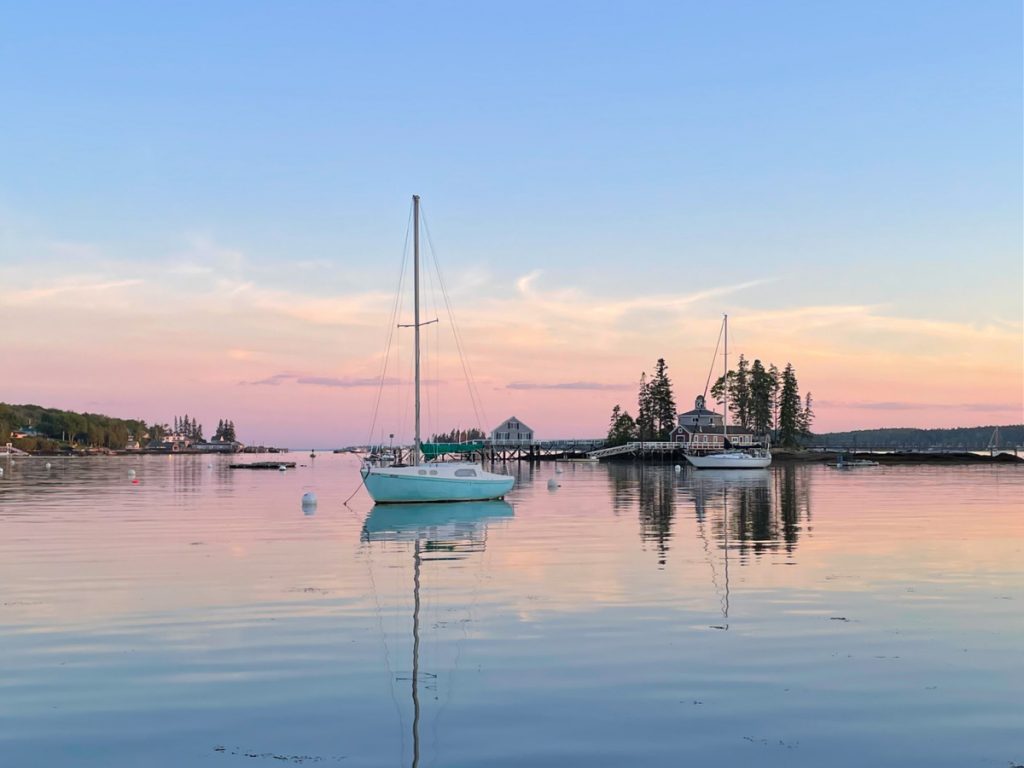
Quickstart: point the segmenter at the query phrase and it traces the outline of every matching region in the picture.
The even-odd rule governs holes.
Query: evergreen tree
[[[770,376],[759,359],[755,359],[750,369],[749,402],[749,426],[758,434],[765,434],[771,429],[772,423],[771,405],[773,384]]]
[[[788,362],[782,374],[782,383],[779,404],[778,438],[781,444],[786,447],[796,447],[800,436],[802,407],[795,373],[791,364]]]
[[[638,395],[638,415],[635,421],[638,439],[642,441],[651,441],[654,435],[655,425],[655,419],[652,407],[651,391],[644,372],[641,377]]]
[[[768,373],[771,383],[771,409],[772,415],[770,429],[776,430],[776,439],[779,420],[779,396],[781,389],[781,378],[780,373],[776,365],[773,363],[769,365]]]
[[[628,413],[621,410],[620,406],[616,404],[613,409],[609,425],[609,430],[606,444],[610,447],[619,445],[623,445],[635,439],[636,426],[634,420]]]
[[[723,376],[719,376],[710,389],[710,393],[714,401],[724,410],[725,406],[725,400],[726,382],[728,377],[730,394],[732,391],[732,383],[735,377],[735,373],[731,371]]]
[[[800,416],[800,426],[799,431],[802,438],[809,438],[812,436],[811,427],[813,422],[814,416],[812,405],[812,396],[809,391],[805,398],[805,403]]]
[[[750,426],[751,418],[751,375],[748,362],[741,353],[738,361],[736,370],[729,383],[730,399],[735,422],[745,428]]]
[[[676,426],[677,412],[670,381],[667,375],[667,366],[663,358],[659,358],[656,363],[655,372],[648,387],[649,403],[653,438],[662,441],[668,440]]]

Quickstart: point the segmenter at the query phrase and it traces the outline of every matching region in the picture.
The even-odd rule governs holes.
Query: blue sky
[[[520,278],[542,269],[537,284],[603,299],[765,281],[744,294],[743,309],[771,311],[834,304],[882,307],[888,315],[925,321],[1020,327],[1022,274],[1022,11],[1020,2],[944,3],[220,3],[7,3],[0,14],[0,266],[27,288],[81,266],[82,255],[117,272],[196,257],[195,244],[240,255],[248,278],[310,298],[392,287],[410,193],[421,194],[443,262],[482,297],[511,294]],[[146,276],[139,290],[163,296]]]

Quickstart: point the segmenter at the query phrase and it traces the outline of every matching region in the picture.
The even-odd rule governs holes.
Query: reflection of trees
[[[792,554],[801,534],[807,532],[811,517],[809,493],[812,467],[795,464],[781,464],[766,470],[695,470],[687,467],[682,475],[676,474],[671,467],[632,464],[608,464],[608,473],[613,511],[618,514],[635,510],[639,519],[641,541],[644,546],[652,544],[658,555],[658,566],[665,566],[673,533],[672,529],[677,501],[681,503],[692,502],[699,535],[722,549],[728,541],[730,552],[738,552],[740,565],[766,553],[782,551]]]
[[[710,518],[710,529],[715,541],[722,547],[728,541],[730,550],[738,552],[740,564],[747,562],[751,556],[756,558],[765,553],[780,551],[794,552],[801,531],[810,519],[809,487],[810,483],[810,467],[786,464],[761,472],[725,471],[712,475],[708,472],[691,472],[689,490],[693,498],[696,520],[702,531],[706,519]]]
[[[641,540],[644,544],[653,543],[658,555],[658,566],[665,566],[672,533],[672,524],[675,508],[676,479],[672,467],[660,466],[646,466],[642,464],[609,464],[609,476],[611,481],[613,510],[618,514],[636,504],[640,525]]]
[[[649,469],[639,489],[639,516],[641,527],[641,540],[647,542],[653,542],[657,550],[659,567],[665,565],[672,533],[671,528],[674,514],[675,488],[672,470],[662,468]]]

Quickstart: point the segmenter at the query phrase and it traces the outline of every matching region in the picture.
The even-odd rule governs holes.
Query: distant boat
[[[687,453],[686,457],[690,464],[699,469],[762,469],[769,466],[771,462],[771,455],[769,449],[741,450],[729,449],[728,430],[728,334],[727,315],[723,315],[724,351],[724,374],[723,379],[725,390],[724,396],[723,443],[725,450],[705,455],[699,455]]]
[[[846,459],[843,453],[837,455],[836,462],[827,464],[827,466],[839,469],[851,469],[878,466],[879,462],[873,460],[863,459]]]
[[[420,336],[420,312],[419,195],[413,195],[414,287],[414,355],[415,403],[414,442],[408,467],[396,463],[385,466],[364,460],[361,472],[366,489],[376,503],[400,503],[478,501],[500,499],[514,487],[514,478],[485,471],[481,464],[469,462],[423,462],[420,422],[421,405]]]

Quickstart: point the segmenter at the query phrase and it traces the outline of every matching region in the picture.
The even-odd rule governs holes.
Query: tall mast
[[[421,445],[420,422],[421,405],[420,400],[420,299],[419,270],[419,207],[420,199],[418,195],[413,195],[414,229],[414,340],[415,352],[415,423],[413,465],[418,465],[420,461],[420,449]]]
[[[724,400],[723,442],[723,450],[726,449],[728,440],[727,436],[728,422],[729,398],[728,371],[728,335],[727,314],[723,314],[724,340],[724,373],[723,378],[725,395]]]

